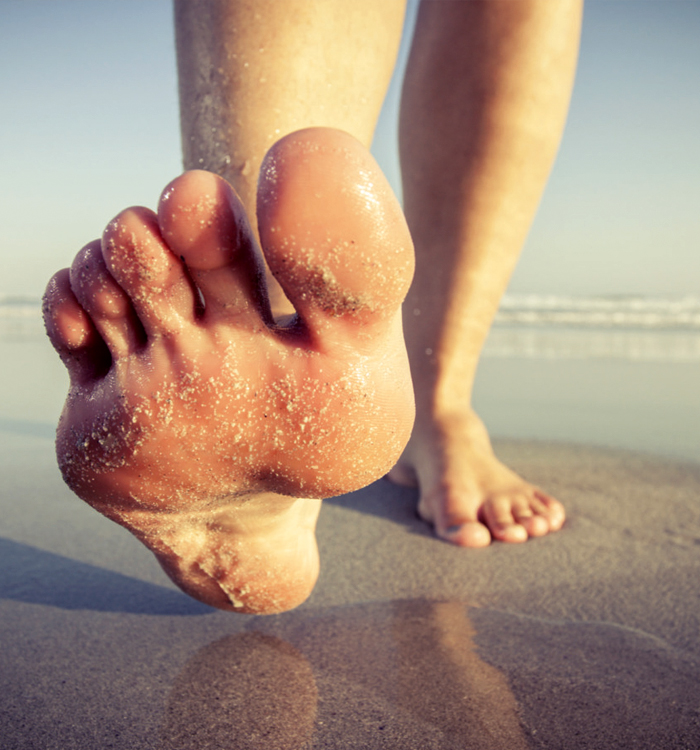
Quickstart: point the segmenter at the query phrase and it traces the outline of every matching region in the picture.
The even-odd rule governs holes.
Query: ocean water
[[[700,297],[687,297],[507,295],[503,300],[481,361],[473,401],[493,436],[571,442],[641,451],[700,462]]]
[[[480,363],[473,403],[494,437],[563,441],[638,450],[700,462],[700,297],[673,298],[625,297],[562,297],[538,295],[508,295],[503,301]],[[0,298],[0,431],[51,436],[67,389],[67,375],[44,335],[39,300],[6,296]]]
[[[516,357],[570,360],[603,359],[656,362],[683,362],[700,361],[700,297],[691,296],[678,298],[623,296],[579,297],[544,295],[507,295],[502,302],[484,354],[488,357]]]
[[[485,358],[576,359],[605,359],[659,362],[681,362],[700,361],[700,297],[690,296],[675,298],[631,296],[578,296],[532,295],[506,295],[503,299],[484,353]],[[0,295],[0,341],[27,341],[43,338],[39,299]]]

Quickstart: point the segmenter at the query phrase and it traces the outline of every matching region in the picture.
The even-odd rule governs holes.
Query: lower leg
[[[421,486],[420,514],[434,524],[439,535],[458,544],[481,547],[492,539],[519,541],[559,528],[565,518],[560,504],[538,491],[497,461],[482,423],[470,408],[471,393],[481,349],[533,218],[563,131],[575,68],[581,12],[581,0],[521,0],[517,2],[423,0],[420,10],[403,93],[400,134],[406,215],[416,248],[417,273],[405,305],[404,322],[416,397],[417,417],[411,441],[390,479]]]
[[[256,216],[255,199],[259,167],[266,152],[279,138],[299,129],[320,126],[345,130],[369,148],[397,55],[403,21],[405,0],[190,0],[175,0],[175,20],[184,162],[186,169],[205,169],[217,173],[231,183],[241,199],[255,231]],[[267,275],[274,314],[293,312],[274,279]]]
[[[45,310],[48,334],[69,370],[71,387],[58,430],[57,453],[64,478],[75,492],[104,514],[128,528],[154,552],[168,574],[187,592],[216,607],[260,613],[288,610],[308,596],[319,571],[314,529],[321,499],[364,486],[384,474],[397,459],[408,438],[413,417],[411,384],[402,334],[400,306],[413,272],[412,244],[400,208],[369,153],[352,136],[322,127],[281,137],[309,126],[330,126],[348,131],[369,145],[397,50],[403,17],[403,0],[176,0],[176,22],[185,164],[219,173],[230,180],[242,198],[243,206],[227,184],[208,172],[190,172],[175,181],[164,191],[157,216],[145,209],[127,210],[109,225],[102,240],[83,248],[70,271],[59,272],[46,289]],[[263,287],[257,237],[278,283],[278,301],[288,297],[298,315],[287,327],[274,324]]]

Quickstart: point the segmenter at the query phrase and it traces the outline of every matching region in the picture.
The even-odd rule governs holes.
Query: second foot
[[[418,514],[433,525],[438,536],[456,545],[468,547],[485,547],[494,540],[513,543],[523,542],[532,537],[539,537],[560,529],[566,517],[562,504],[522,478],[499,461],[494,454],[487,432],[482,422],[472,411],[465,415],[426,424],[417,422],[406,450],[386,477],[399,485],[419,487]]]
[[[262,263],[240,203],[228,184],[209,172],[189,172],[175,180],[162,194],[157,214],[142,208],[127,209],[108,225],[102,238],[80,250],[71,269],[57,273],[47,288],[44,311],[48,334],[70,373],[71,385],[57,433],[57,456],[65,481],[82,499],[132,532],[154,552],[166,572],[186,592],[211,605],[240,612],[271,613],[293,608],[308,596],[318,576],[318,555],[314,532],[321,499],[360,488],[381,477],[398,458],[409,437],[413,419],[413,395],[401,329],[400,306],[413,274],[412,244],[399,206],[368,151],[339,130],[313,129],[288,136],[274,146],[263,164],[258,192],[258,221],[266,261],[298,313],[284,327],[273,320],[264,289]]]

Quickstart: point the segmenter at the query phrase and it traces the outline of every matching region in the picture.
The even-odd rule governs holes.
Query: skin
[[[404,0],[283,0],[174,0],[183,160],[186,169],[207,169],[228,180],[243,202],[255,232],[255,197],[259,169],[266,152],[280,138],[302,128],[322,126],[344,130],[369,148],[398,52],[404,15]],[[294,311],[270,273],[268,283],[273,312],[279,316]]]
[[[533,218],[562,134],[575,70],[581,14],[581,0],[519,0],[513,3],[496,0],[423,0],[403,91],[400,134],[406,215],[416,248],[417,275],[403,314],[418,416],[410,443],[388,479],[419,488],[418,512],[442,538],[459,545],[477,547],[498,540],[517,543],[561,528],[565,517],[563,505],[509,470],[494,455],[486,429],[471,407],[471,393],[481,349]],[[229,178],[250,212],[257,167],[266,149],[278,136],[307,125],[325,125],[345,130],[369,146],[399,47],[404,1],[293,0],[289,2],[228,0],[175,1],[182,132],[186,168],[207,168]],[[291,311],[280,290],[271,286],[272,310],[279,316]]]
[[[164,569],[185,592],[215,607],[250,613],[274,613],[295,607],[308,596],[318,576],[318,555],[314,532],[321,499],[357,489],[380,477],[393,465],[408,440],[414,413],[409,369],[403,342],[400,307],[413,274],[413,250],[402,212],[372,157],[356,140],[341,131],[313,129],[293,134],[274,145],[262,168],[258,201],[260,235],[267,262],[298,313],[285,327],[275,323],[268,305],[261,260],[242,205],[226,182],[208,172],[192,171],[178,178],[162,192],[157,215],[145,208],[126,209],[108,225],[102,238],[80,250],[70,270],[61,271],[49,282],[44,307],[47,331],[70,373],[71,387],[57,432],[57,459],[67,485],[96,509],[130,530],[155,553]]]
[[[520,542],[560,529],[566,516],[561,504],[508,469],[494,455],[486,429],[471,407],[471,395],[481,350],[531,224],[562,135],[575,71],[582,9],[579,0],[543,0],[444,2],[438,0],[421,4],[404,86],[399,128],[405,211],[416,249],[416,276],[404,308],[404,323],[416,398],[417,417],[411,440],[390,478],[396,482],[420,487],[419,513],[443,538],[460,546],[481,547],[493,541]]]
[[[471,392],[481,348],[536,209],[561,137],[574,74],[581,12],[580,0],[457,1],[427,0],[421,6],[403,94],[400,132],[406,220],[367,150],[396,58],[403,18],[403,2],[366,0],[175,0],[175,12],[184,160],[189,171],[163,191],[157,215],[140,208],[125,210],[108,226],[102,239],[81,249],[71,269],[57,273],[46,291],[45,314],[48,333],[71,375],[71,388],[58,431],[57,454],[64,478],[79,496],[143,540],[182,589],[215,607],[258,613],[284,611],[306,599],[319,573],[314,531],[321,498],[357,489],[386,473],[391,481],[419,487],[418,511],[439,536],[457,545],[479,547],[496,540],[518,542],[558,530],[566,517],[562,505],[503,466],[493,454],[486,429],[471,408]],[[414,269],[409,228],[416,245],[417,274],[403,312],[410,373],[398,313]],[[236,193],[211,173],[227,177]]]

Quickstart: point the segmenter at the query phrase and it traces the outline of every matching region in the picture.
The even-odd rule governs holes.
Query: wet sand
[[[18,748],[345,748],[695,748],[700,746],[700,463],[688,460],[694,449],[692,431],[681,441],[659,418],[653,445],[640,445],[634,426],[660,412],[658,401],[640,414],[640,405],[657,387],[676,412],[697,416],[696,402],[679,405],[689,370],[668,370],[665,388],[641,366],[624,395],[625,368],[600,364],[599,377],[609,384],[580,404],[551,385],[569,366],[486,360],[478,396],[489,420],[508,422],[498,410],[496,390],[505,388],[504,407],[512,408],[515,434],[538,404],[562,413],[544,418],[556,440],[507,439],[496,444],[502,458],[565,502],[570,517],[561,533],[520,546],[497,545],[478,551],[459,550],[436,540],[414,514],[414,492],[380,481],[359,492],[326,502],[319,524],[322,574],[312,598],[295,612],[264,618],[216,612],[187,598],[171,585],[149,552],[129,535],[78,501],[62,483],[54,462],[51,431],[63,387],[49,352],[25,342],[9,352],[17,367],[3,367],[2,390],[11,395],[0,412],[0,642],[0,737],[3,750]],[[664,456],[574,443],[580,425],[618,424],[618,433],[602,431],[598,442],[658,449]],[[531,400],[516,397],[517,379],[531,379]],[[622,394],[611,417],[608,403],[619,382]],[[576,424],[577,412],[589,417]]]

